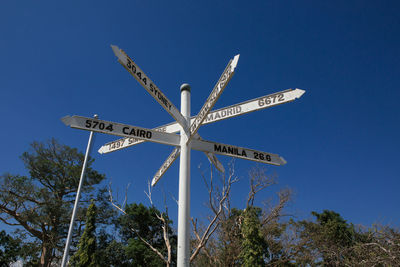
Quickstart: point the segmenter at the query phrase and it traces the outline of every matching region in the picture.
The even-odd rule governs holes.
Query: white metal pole
[[[190,86],[184,83],[181,87],[181,112],[186,121],[187,126],[184,130],[181,126],[180,135],[181,137],[180,142],[180,146],[181,150],[180,157],[179,183],[178,228],[178,237],[177,260],[177,267],[187,267],[190,263],[190,154],[191,144],[186,144],[190,134],[189,127],[190,129]]]
[[[87,162],[91,150],[93,135],[94,131],[91,131],[90,134],[88,143],[84,160],[82,169],[79,183],[75,201],[73,210],[67,238],[65,247],[61,266],[64,267],[66,266],[69,252],[69,248],[72,237],[72,235],[73,227],[79,200],[80,196],[81,189],[83,182],[84,177],[86,172]],[[99,115],[94,115],[94,118],[97,119]]]

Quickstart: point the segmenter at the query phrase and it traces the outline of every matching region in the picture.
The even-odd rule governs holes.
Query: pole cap
[[[189,84],[185,83],[181,85],[180,90],[182,91],[186,90],[190,92],[191,90],[191,88]]]

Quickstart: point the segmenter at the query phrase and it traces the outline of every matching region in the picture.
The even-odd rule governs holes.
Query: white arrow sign
[[[152,180],[151,186],[154,186],[160,179],[163,175],[168,169],[180,154],[180,148],[176,147],[172,152],[167,158],[158,171],[157,171]]]
[[[278,105],[294,101],[296,99],[301,97],[305,92],[303,89],[288,89],[283,91],[271,94],[257,98],[223,108],[213,111],[211,111],[203,122],[203,124],[207,124],[233,117],[268,108]],[[98,152],[101,153],[108,153],[144,142],[145,141],[133,138],[124,138],[106,144],[101,147]],[[153,129],[157,131],[172,133],[177,132],[181,129],[180,128],[177,122],[167,124]],[[191,117],[191,122],[195,121],[195,117]]]
[[[107,121],[90,118],[79,116],[66,116],[61,119],[64,124],[73,128],[97,132],[114,135],[126,137],[132,137],[143,140],[148,141],[164,144],[176,146],[180,146],[180,136],[175,134],[169,133],[164,133],[140,127]]]
[[[283,91],[271,94],[230,106],[216,110],[211,112],[203,122],[203,124],[206,124],[234,117],[256,111],[261,110],[282,104],[291,102],[301,97],[305,92],[305,90],[299,89],[288,89]]]
[[[209,141],[201,140],[192,140],[192,149],[193,149],[205,152],[209,152],[217,154],[240,158],[254,161],[269,164],[281,166],[287,163],[283,158],[276,154],[269,153],[241,147],[223,144]]]
[[[164,94],[160,90],[154,83],[136,64],[123,50],[114,45],[111,45],[112,49],[120,64],[126,68],[129,72],[148,92],[181,126],[185,128],[184,118],[180,112]]]
[[[98,152],[102,154],[105,153],[109,153],[124,148],[139,144],[145,142],[144,140],[139,139],[132,137],[128,138],[124,138],[120,139],[107,143],[101,147],[98,151]],[[168,125],[161,126],[153,129],[155,131],[161,132],[172,133],[179,132],[180,128],[179,124],[175,122]]]
[[[190,135],[188,142],[189,143],[193,135],[196,134],[202,123],[215,104],[230,80],[232,78],[239,59],[239,55],[237,55],[232,59],[230,60],[228,64],[217,83],[207,99],[203,106],[200,110],[194,121],[191,121],[190,130],[191,137]]]

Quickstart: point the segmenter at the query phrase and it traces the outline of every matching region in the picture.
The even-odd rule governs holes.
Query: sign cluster
[[[233,76],[239,59],[239,54],[230,60],[206,101],[197,115],[190,118],[190,128],[186,126],[185,119],[180,112],[165,95],[154,83],[125,52],[116,46],[112,45],[112,49],[119,62],[174,119],[174,122],[151,129],[79,116],[67,116],[61,119],[67,125],[74,128],[124,137],[104,145],[99,149],[99,153],[108,153],[149,141],[174,146],[175,148],[153,177],[152,186],[156,184],[180,154],[180,135],[174,134],[182,129],[189,134],[189,141],[192,149],[204,152],[207,157],[219,171],[224,172],[224,168],[215,155],[216,154],[245,159],[279,166],[287,163],[280,155],[247,148],[203,140],[197,132],[202,125],[230,118],[293,101],[303,95],[305,91],[300,89],[289,89],[212,111],[213,107]]]

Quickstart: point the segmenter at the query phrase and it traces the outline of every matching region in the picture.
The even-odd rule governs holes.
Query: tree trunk
[[[40,266],[45,267],[51,267],[52,249],[45,243],[42,244],[42,249],[40,261]]]

